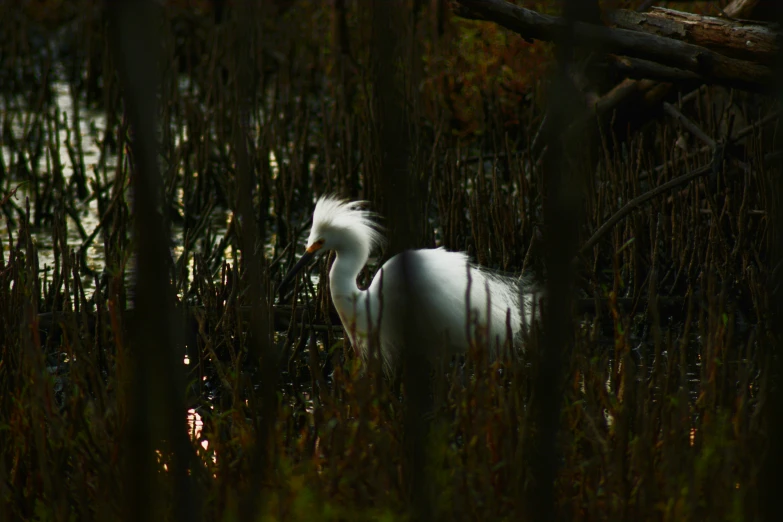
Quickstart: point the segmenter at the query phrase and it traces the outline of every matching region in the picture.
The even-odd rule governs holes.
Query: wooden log
[[[624,29],[643,32],[682,41],[712,50],[728,57],[766,64],[770,64],[774,62],[780,49],[777,40],[779,33],[776,25],[706,16],[661,8],[654,8],[649,12],[643,13],[627,10],[607,11],[604,16],[605,20],[613,26]]]

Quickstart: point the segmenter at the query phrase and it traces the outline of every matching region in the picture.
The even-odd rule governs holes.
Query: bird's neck
[[[350,331],[354,329],[362,334],[367,328],[365,299],[367,292],[359,289],[356,280],[360,271],[367,261],[367,256],[354,252],[343,252],[337,251],[335,260],[330,271],[330,286],[332,299],[345,328]]]
[[[356,280],[361,270],[366,263],[367,259],[366,257],[353,252],[343,252],[337,251],[335,260],[330,271],[330,287],[333,298],[339,297],[344,298],[349,298],[357,296],[362,292],[358,287]]]

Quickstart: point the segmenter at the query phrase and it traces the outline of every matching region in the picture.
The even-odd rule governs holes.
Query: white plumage
[[[441,248],[408,251],[410,292],[415,292],[415,305],[407,301],[403,291],[402,256],[398,254],[387,261],[374,277],[368,289],[360,290],[355,281],[373,249],[381,246],[383,238],[373,213],[361,208],[362,202],[347,202],[333,196],[323,196],[317,201],[305,255],[286,277],[280,287],[285,286],[317,251],[335,250],[336,257],[329,274],[331,295],[337,311],[357,353],[366,359],[368,353],[368,335],[370,331],[378,334],[385,368],[390,372],[396,368],[406,335],[415,335],[419,345],[428,350],[428,355],[465,353],[474,339],[489,340],[490,357],[506,347],[520,348],[522,330],[531,320],[532,301],[537,293],[523,279],[503,276],[469,263],[467,255],[461,252],[451,252]],[[468,302],[471,310],[468,321]]]

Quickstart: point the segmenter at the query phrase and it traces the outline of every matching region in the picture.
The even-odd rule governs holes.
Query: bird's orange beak
[[[306,253],[309,254],[313,254],[322,248],[323,244],[324,244],[323,240],[319,240],[314,243],[309,247],[306,249]]]

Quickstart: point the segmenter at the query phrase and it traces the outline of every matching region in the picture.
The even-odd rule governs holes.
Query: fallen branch
[[[607,22],[619,28],[643,32],[682,41],[712,50],[726,56],[760,63],[771,64],[775,61],[779,48],[777,41],[779,33],[775,25],[707,16],[656,7],[651,12],[643,13],[626,10],[614,10],[606,11],[604,18]]]
[[[670,190],[676,187],[687,183],[702,176],[709,174],[713,169],[713,161],[709,164],[694,170],[688,173],[673,179],[635,198],[630,201],[608,219],[590,238],[581,249],[579,253],[580,255],[585,253],[595,246],[600,239],[620,221],[638,207],[649,200]],[[573,261],[577,261],[578,257]]]
[[[639,80],[645,79],[669,82],[685,82],[704,83],[707,79],[696,73],[662,65],[658,63],[646,60],[624,56],[610,55],[607,57],[611,68],[628,78]]]

